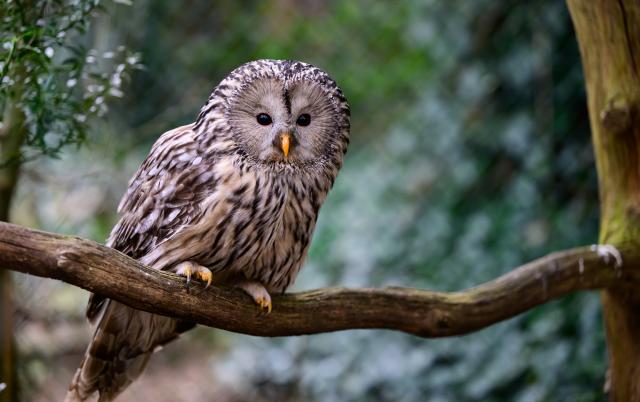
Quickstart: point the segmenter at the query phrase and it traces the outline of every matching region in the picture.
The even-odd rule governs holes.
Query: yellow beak
[[[284,133],[282,134],[281,135],[281,148],[283,152],[285,157],[287,157],[289,152],[291,136],[289,133]]]

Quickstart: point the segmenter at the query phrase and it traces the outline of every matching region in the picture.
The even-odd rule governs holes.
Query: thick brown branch
[[[136,308],[152,312],[191,320],[200,324],[237,332],[261,336],[278,336],[308,334],[350,329],[375,328],[397,330],[424,337],[438,337],[464,334],[509,318],[540,304],[578,290],[604,288],[620,284],[640,281],[638,270],[626,268],[636,265],[631,255],[625,255],[625,265],[617,268],[613,257],[608,261],[588,247],[577,248],[548,255],[518,268],[492,281],[465,291],[448,293],[406,288],[362,289],[330,288],[273,297],[274,309],[270,315],[260,315],[249,297],[239,290],[214,287],[205,290],[199,285],[192,285],[190,294],[186,289],[184,279],[170,273],[153,270],[114,250],[88,240],[38,231],[0,222],[0,266],[25,273],[60,280],[109,297]]]

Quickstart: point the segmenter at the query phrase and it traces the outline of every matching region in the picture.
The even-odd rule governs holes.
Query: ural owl
[[[132,179],[118,209],[121,215],[106,244],[155,269],[172,271],[184,276],[218,284],[237,286],[251,296],[260,309],[271,311],[270,293],[283,293],[295,280],[307,252],[319,210],[339,171],[349,140],[350,118],[349,105],[335,81],[317,67],[297,61],[257,60],[243,65],[234,70],[216,87],[194,123],[171,130],[160,137]],[[174,339],[195,324],[133,309],[98,295],[91,295],[86,315],[96,326],[94,336],[70,385],[66,401],[83,401],[98,396],[99,401],[111,401],[142,372],[155,348]]]

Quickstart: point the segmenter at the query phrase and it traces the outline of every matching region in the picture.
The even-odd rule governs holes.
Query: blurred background
[[[258,58],[300,59],[325,69],[340,84],[352,106],[352,142],[342,171],[320,215],[309,257],[293,291],[328,286],[411,286],[446,291],[460,290],[491,279],[518,265],[552,251],[597,242],[597,185],[578,49],[566,6],[555,0],[518,1],[514,0],[411,0],[399,2],[292,0],[260,1],[152,0],[86,1],[2,1],[7,10],[33,3],[44,4],[40,26],[47,27],[58,3],[71,15],[84,6],[82,28],[62,37],[56,24],[38,49],[45,71],[31,75],[45,94],[74,94],[79,101],[66,112],[54,101],[50,118],[27,113],[33,135],[23,148],[22,164],[9,220],[22,225],[104,241],[117,218],[115,208],[129,180],[160,133],[192,121],[218,81],[239,64]],[[604,401],[605,345],[598,294],[585,292],[545,305],[520,316],[465,337],[431,340],[385,331],[355,331],[269,340],[200,327],[155,355],[142,378],[123,394],[119,401],[486,401]],[[15,340],[20,401],[60,401],[91,335],[83,316],[88,293],[69,285],[15,274],[13,278]],[[7,60],[15,44],[5,19],[0,60]],[[4,109],[9,103],[12,84],[7,64],[1,64]],[[25,110],[37,110],[25,101]]]

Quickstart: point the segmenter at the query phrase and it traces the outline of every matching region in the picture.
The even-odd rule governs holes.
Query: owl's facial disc
[[[236,139],[241,148],[252,158],[264,163],[282,162],[301,165],[315,162],[322,156],[336,132],[336,124],[335,120],[336,110],[328,95],[315,83],[307,81],[288,82],[275,78],[259,78],[254,80],[241,90],[230,105],[227,115]]]

